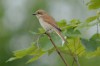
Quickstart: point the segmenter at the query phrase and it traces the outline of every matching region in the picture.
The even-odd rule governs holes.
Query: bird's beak
[[[36,13],[35,13],[31,15],[36,15]]]

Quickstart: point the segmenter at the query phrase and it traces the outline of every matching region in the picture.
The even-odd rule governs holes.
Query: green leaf
[[[88,9],[92,10],[95,9],[99,9],[100,7],[100,0],[91,0],[91,1],[87,3],[88,7]]]
[[[100,33],[99,35],[97,34],[93,35],[89,40],[83,39],[81,39],[82,43],[85,47],[87,51],[95,51],[100,45]]]
[[[26,63],[30,63],[38,59],[40,56],[39,57],[38,55],[34,57],[27,61]]]
[[[33,52],[37,49],[37,46],[36,48],[33,44],[32,47],[22,50],[19,50],[14,52],[14,56],[17,58],[22,58],[27,55]]]
[[[81,39],[81,41],[83,45],[86,49],[88,51],[95,51],[97,46],[96,47],[94,43],[90,43],[90,41],[86,39]]]
[[[100,34],[94,34],[90,39],[90,41],[94,43],[95,45],[100,46]]]
[[[79,37],[76,37],[76,38],[69,38],[68,41],[69,44],[67,46],[58,47],[63,54],[65,54],[65,55],[71,55],[70,52],[69,52],[68,47],[69,47],[73,55],[75,54],[82,57],[91,58],[91,57],[97,57],[97,56],[100,56],[100,47],[97,47],[97,49],[93,50],[94,49],[94,46],[91,45],[88,45],[89,43],[85,47],[87,47],[86,50],[85,50],[84,46],[83,46],[84,44],[82,44],[83,42],[80,42],[84,40],[82,38],[81,41],[80,41],[80,38]],[[90,50],[90,51],[93,50],[92,52],[86,51],[86,50]],[[87,42],[85,41],[86,43],[85,43],[86,44]],[[89,42],[89,40],[87,40]],[[67,46],[69,46],[67,47]],[[85,39],[86,40],[86,39]],[[92,47],[91,47],[92,46]]]
[[[88,22],[88,23],[93,21],[97,19],[97,16],[93,16],[88,18],[87,17],[86,22]]]
[[[80,38],[78,37],[74,38],[69,38],[67,39],[68,43],[68,44],[61,47],[58,47],[63,54],[68,55],[72,55],[77,54],[79,56],[83,56],[85,51],[85,50],[80,41]],[[69,50],[70,47],[71,53]]]
[[[71,29],[74,28],[72,29],[78,30],[76,28],[78,27],[81,22],[77,19],[73,19],[69,22],[71,23],[65,28],[67,29]]]
[[[26,62],[29,63],[30,63],[40,58],[45,52],[46,51],[42,51],[42,49],[40,52],[39,50],[35,56],[32,57],[34,58],[32,58]]]
[[[75,30],[72,28],[68,29],[67,30],[66,36],[67,35],[69,37],[76,37],[81,35],[80,31],[79,30]]]
[[[57,23],[59,27],[63,27],[67,25],[67,24],[66,20],[62,20],[58,22]]]
[[[87,52],[86,57],[88,58],[99,57],[100,57],[100,47],[98,47],[96,51],[92,52]]]
[[[85,50],[84,51],[84,47],[83,47],[79,37],[75,37],[77,38],[72,38],[69,40],[70,44],[69,46],[73,53],[79,55],[77,56],[82,56],[83,55]]]
[[[45,33],[45,30],[42,28],[37,29],[39,30],[39,33]]]
[[[31,59],[27,62],[35,61],[36,60],[45,53],[47,52],[39,48],[34,45],[32,45],[32,46],[23,50],[19,50],[14,52],[14,57],[12,57],[6,61],[11,61],[22,58],[26,56],[34,56],[34,59]]]
[[[17,59],[16,57],[12,57],[10,58],[5,62],[8,62],[13,61]]]
[[[62,31],[64,31],[68,25],[67,24],[66,20],[62,20],[58,22],[57,23],[58,27],[60,27]]]
[[[50,55],[54,52],[52,51],[55,51],[55,48],[54,47],[49,50],[48,51],[48,55]]]
[[[80,24],[80,21],[77,19],[73,19],[70,21],[71,25],[76,25]]]
[[[41,49],[36,49],[35,51],[29,54],[30,55],[38,55],[42,53],[43,53],[47,52]]]

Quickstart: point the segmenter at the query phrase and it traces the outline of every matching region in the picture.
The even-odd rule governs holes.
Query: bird
[[[66,40],[62,34],[61,33],[62,30],[57,26],[55,19],[48,14],[45,10],[40,9],[38,10],[34,13],[33,14],[34,16],[35,14],[38,20],[39,20],[40,24],[44,29],[47,33],[50,33],[54,31],[54,33],[55,31],[57,35],[58,33],[58,35],[62,40],[62,46],[66,41]]]

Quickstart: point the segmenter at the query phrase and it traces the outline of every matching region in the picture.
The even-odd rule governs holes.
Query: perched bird
[[[62,46],[66,41],[66,40],[61,33],[61,29],[57,26],[56,21],[43,10],[38,10],[32,15],[36,15],[36,16],[38,19],[42,27],[44,28],[47,33],[49,33],[53,31],[55,31],[59,36],[62,40]]]

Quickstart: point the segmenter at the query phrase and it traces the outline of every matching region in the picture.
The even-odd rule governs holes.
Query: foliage
[[[96,34],[92,36],[89,40],[83,39],[81,39],[81,40],[83,44],[86,48],[86,49],[91,51],[95,51],[97,48],[98,47],[100,46],[100,36],[99,38],[100,34]]]
[[[83,56],[81,57],[86,57],[90,58],[93,57],[100,56],[100,34],[97,33],[95,34],[89,39],[82,38],[82,35],[80,31],[81,28],[90,27],[94,26],[95,25],[100,24],[100,22],[98,20],[100,17],[100,12],[98,13],[94,16],[92,16],[88,17],[85,21],[84,19],[85,22],[82,22],[78,19],[73,19],[69,22],[65,21],[67,20],[62,20],[57,23],[59,27],[60,27],[67,38],[66,40],[68,41],[68,45],[66,47],[66,43],[64,46],[60,46],[58,47],[61,52],[66,55],[71,55],[69,52],[68,46],[69,47],[72,53],[72,55],[77,55],[80,57]],[[48,53],[48,55],[52,54],[53,51],[55,51],[55,48],[53,47],[46,49],[48,50],[43,50],[43,48],[39,48],[34,44],[37,44],[37,42],[34,42],[31,47],[23,50],[15,51],[14,53],[14,57],[11,58],[7,61],[11,61],[13,60],[22,58],[26,56],[32,56],[30,60],[29,59],[27,63],[32,62],[38,59],[43,55],[46,53]],[[91,1],[87,3],[88,9],[92,10],[95,9],[99,9],[100,7],[100,0],[89,0]],[[40,28],[38,33],[33,32],[34,35],[38,34],[39,35],[44,33],[45,31],[41,28]],[[95,21],[96,19],[96,22],[91,25],[92,22]]]
[[[100,8],[100,0],[89,0],[91,1],[87,3],[89,9],[91,10]]]
[[[11,58],[7,61],[10,61],[22,58],[26,56],[30,56],[34,57],[27,62],[27,63],[37,60],[39,57],[45,53],[45,51],[44,51],[33,44],[31,44],[33,45],[29,48],[23,50],[19,50],[14,52],[14,57]]]

